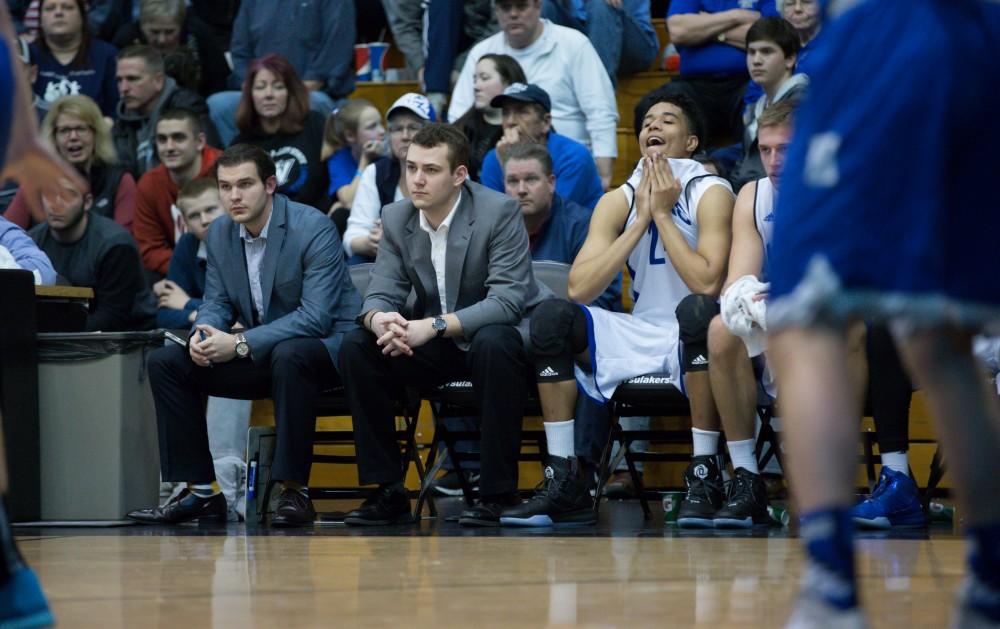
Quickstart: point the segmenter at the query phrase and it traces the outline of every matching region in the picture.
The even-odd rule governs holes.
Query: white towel
[[[721,297],[721,314],[723,322],[730,331],[744,341],[749,356],[754,357],[762,353],[766,348],[766,300],[754,300],[757,295],[769,291],[769,284],[760,282],[754,275],[747,275],[739,278],[728,287]]]

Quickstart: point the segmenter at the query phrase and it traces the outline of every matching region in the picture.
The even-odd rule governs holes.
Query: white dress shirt
[[[245,225],[240,224],[239,229],[240,236],[243,241],[247,267],[247,271],[253,303],[259,319],[263,322],[264,312],[261,278],[261,268],[265,253],[270,222],[273,212],[273,208],[265,225],[258,236],[254,237],[247,231]],[[254,322],[248,322],[251,326]]]
[[[360,237],[367,237],[381,215],[382,205],[376,183],[376,168],[374,163],[368,165],[362,172],[352,205],[345,230],[342,236],[342,245],[348,257],[355,253],[351,247],[351,241]],[[405,198],[398,185],[394,191],[394,202]],[[400,176],[405,178],[405,172]]]
[[[457,200],[448,214],[436,230],[431,227],[427,220],[423,211],[419,211],[419,220],[420,228],[428,234],[431,242],[431,259],[435,272],[442,316],[447,313],[446,284],[445,276],[448,233],[456,211],[461,201],[462,196],[460,191]]]

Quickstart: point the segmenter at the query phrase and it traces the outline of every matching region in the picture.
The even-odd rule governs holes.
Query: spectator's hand
[[[425,344],[431,339],[436,337],[437,333],[432,326],[433,319],[429,318],[411,322],[408,328],[407,344],[411,350]]]
[[[669,165],[668,158],[659,154],[654,154],[650,165],[650,212],[652,217],[659,215],[662,219],[669,220],[673,208],[679,198],[681,191],[681,184],[673,175]]]
[[[207,342],[207,337],[203,342],[200,338],[200,333],[195,333],[190,336],[188,343],[189,354],[193,362],[200,367],[211,367],[211,362],[202,348],[202,344]]]
[[[497,157],[499,162],[503,165],[505,158],[506,150],[511,146],[522,141],[520,129],[517,127],[508,127],[510,128],[505,128],[502,136],[496,146]]]
[[[623,0],[605,0],[606,4],[612,7],[617,9],[621,9],[623,5]]]
[[[325,85],[325,81],[313,80],[304,80],[303,82],[309,91],[318,91],[322,90]]]
[[[204,332],[205,336],[205,340],[199,340],[196,344],[203,357],[207,358],[211,363],[225,363],[236,357],[236,341],[233,335],[223,332],[211,326],[204,324],[195,326],[199,332]]]
[[[737,8],[738,9],[730,9],[729,14],[742,23],[747,24],[752,24],[761,18],[761,13],[757,11]]]
[[[377,338],[377,344],[383,348],[383,353],[391,356],[412,355],[412,350],[408,345],[407,341],[410,322],[397,312],[379,312],[372,316],[370,323],[371,330]]]
[[[182,311],[190,299],[189,295],[178,285],[174,282],[169,280],[164,280],[163,292],[159,295],[158,306],[161,308],[168,308]]]
[[[363,153],[368,162],[371,163],[385,155],[387,151],[387,146],[385,142],[377,140],[371,140],[363,146]]]
[[[152,289],[153,293],[159,298],[164,294],[167,281],[166,278],[158,281],[153,284]]]

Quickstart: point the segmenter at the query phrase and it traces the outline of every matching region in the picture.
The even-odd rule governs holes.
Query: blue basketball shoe
[[[23,629],[53,626],[55,620],[49,608],[37,577],[31,569],[22,566],[13,573],[7,582],[0,586],[0,629]]]
[[[915,482],[907,475],[883,466],[879,480],[871,496],[852,509],[852,519],[860,528],[887,529],[891,527],[920,527],[926,524],[925,518]]]

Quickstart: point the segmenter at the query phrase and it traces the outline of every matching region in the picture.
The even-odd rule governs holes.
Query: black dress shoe
[[[519,505],[522,501],[516,493],[500,497],[490,497],[481,501],[472,507],[462,511],[457,522],[462,526],[471,527],[500,527],[500,515],[504,508]]]
[[[372,495],[362,503],[360,507],[346,514],[344,522],[349,525],[369,526],[397,524],[408,524],[414,521],[411,513],[409,496],[404,488],[387,486],[374,491]]]
[[[185,490],[163,506],[132,511],[127,514],[127,518],[146,524],[176,524],[193,521],[201,523],[210,522],[225,523],[227,519],[227,503],[223,494],[219,493],[209,497],[200,497]]]
[[[316,512],[309,497],[294,489],[284,489],[280,494],[274,516],[270,520],[271,526],[280,528],[285,527],[296,527],[313,525],[316,518]]]

